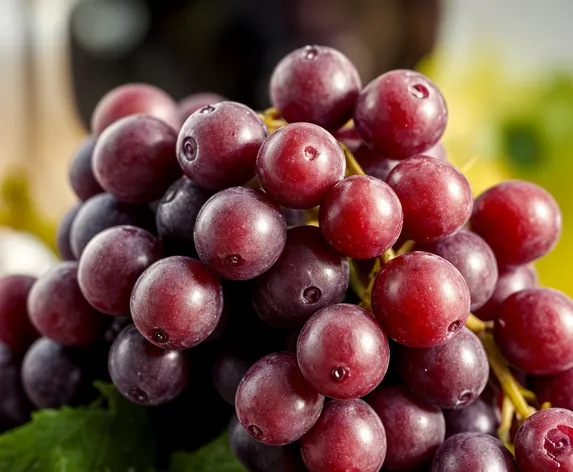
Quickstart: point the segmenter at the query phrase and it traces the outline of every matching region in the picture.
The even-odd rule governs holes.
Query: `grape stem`
[[[339,141],[339,144],[343,150],[345,155],[347,171],[347,175],[366,175],[364,171],[356,160],[356,159],[350,150],[343,142]]]
[[[511,453],[515,456],[514,446],[510,440],[510,433],[514,415],[515,411],[515,407],[510,398],[504,393],[502,405],[501,420],[501,424],[498,430],[498,436],[500,440]]]
[[[415,243],[415,241],[410,240],[406,240],[400,247],[396,252],[396,256],[402,255],[410,252],[414,249]]]
[[[487,327],[486,323],[481,320],[477,317],[471,313],[470,313],[465,325],[466,327],[476,334],[478,334],[486,330],[488,328]]]

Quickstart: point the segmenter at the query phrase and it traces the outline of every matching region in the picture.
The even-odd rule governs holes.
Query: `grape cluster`
[[[109,377],[124,397],[148,408],[156,425],[174,425],[206,410],[210,419],[201,430],[206,436],[223,425],[211,419],[219,414],[228,425],[231,448],[248,471],[375,472],[380,470],[483,471],[573,471],[573,301],[556,290],[539,286],[532,262],[548,253],[559,240],[562,222],[558,205],[545,190],[525,181],[504,181],[475,198],[463,172],[449,163],[440,142],[449,115],[441,92],[427,77],[409,70],[390,70],[364,87],[354,66],[342,53],[328,47],[310,46],[292,51],[276,66],[269,85],[274,107],[259,113],[246,106],[212,94],[194,95],[177,104],[161,90],[140,83],[117,87],[102,98],[93,114],[92,131],[70,165],[70,182],[80,201],[61,221],[57,241],[63,261],[41,277],[9,276],[0,280],[0,426],[10,428],[25,421],[31,409],[80,403],[90,396],[89,385],[95,376]]]

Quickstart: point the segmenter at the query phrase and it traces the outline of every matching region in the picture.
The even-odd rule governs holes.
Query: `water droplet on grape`
[[[247,429],[252,436],[256,439],[261,439],[263,435],[263,433],[261,429],[255,425],[249,425]]]
[[[307,288],[306,288],[303,293],[303,299],[306,303],[311,304],[313,304],[319,301],[322,295],[321,290],[316,287],[312,286]]]
[[[183,153],[186,160],[191,162],[191,161],[195,160],[197,153],[197,144],[196,140],[192,137],[188,136],[183,141]]]
[[[453,333],[454,333],[460,328],[462,324],[461,321],[457,320],[453,322],[448,326],[448,332]]]
[[[208,105],[200,109],[199,113],[204,114],[213,113],[211,112],[215,111],[215,107],[211,105]]]
[[[318,50],[316,47],[312,46],[308,46],[304,49],[303,53],[305,59],[309,60],[313,60],[318,54]]]
[[[332,376],[335,380],[339,382],[343,381],[346,377],[348,373],[348,371],[345,367],[339,366],[332,370]]]
[[[304,152],[304,156],[307,160],[311,161],[317,158],[318,155],[318,151],[314,147],[309,145],[305,147]]]
[[[168,336],[166,332],[164,330],[160,329],[155,329],[152,334],[151,337],[152,338],[154,342],[160,343],[164,343],[168,341]]]
[[[128,393],[128,394],[134,401],[142,403],[142,402],[146,402],[148,398],[147,394],[145,392],[138,388],[134,387],[135,388],[130,389]]]
[[[242,260],[241,256],[234,254],[228,256],[224,259],[224,263],[227,265],[235,265],[239,264]]]
[[[427,87],[425,85],[421,84],[415,84],[410,87],[410,93],[417,98],[421,99],[425,99],[429,97],[429,91]]]

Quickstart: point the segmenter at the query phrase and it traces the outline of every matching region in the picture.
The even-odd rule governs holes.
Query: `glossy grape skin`
[[[143,229],[131,226],[117,226],[105,230],[94,237],[87,245],[80,259],[78,269],[78,282],[83,295],[92,306],[103,313],[119,316],[130,314],[130,299],[133,287],[141,274],[152,264],[161,258],[163,254],[159,239]]]
[[[153,212],[146,206],[140,205],[134,205],[120,202],[108,193],[103,193],[95,196],[89,199],[82,205],[72,223],[70,231],[70,245],[76,259],[79,259],[86,245],[95,235],[104,230],[111,227],[123,225],[130,225],[140,227],[151,232],[155,231]]]
[[[27,298],[31,288],[36,280],[34,277],[23,275],[5,275],[0,278],[0,342],[17,355],[24,353],[32,343],[39,335],[29,318],[27,306]]]
[[[404,224],[403,237],[422,243],[432,242],[452,235],[461,229],[467,222],[471,215],[473,203],[472,191],[469,183],[463,174],[450,163],[426,156],[421,155],[405,160],[395,167],[387,178],[386,183],[393,189],[400,200],[404,214]]]
[[[207,92],[203,92],[190,95],[184,98],[178,102],[179,115],[181,123],[184,123],[191,114],[206,106],[227,100],[226,98],[218,94]]]
[[[310,472],[345,472],[351,470],[363,472],[379,472],[386,455],[386,434],[385,429],[377,414],[367,403],[360,399],[343,401],[334,400],[325,404],[322,414],[310,432],[301,439],[301,450],[304,463]]]
[[[497,436],[497,430],[499,426],[499,420],[492,406],[483,401],[481,398],[477,398],[467,406],[454,410],[446,410],[444,413],[446,424],[446,439],[455,434],[468,432],[486,434]]]
[[[563,293],[553,289],[545,288],[524,289],[512,295],[505,300],[501,306],[499,313],[499,318],[495,321],[494,332],[495,341],[504,357],[517,369],[528,374],[541,375],[555,374],[573,368],[573,301]]]
[[[258,153],[256,167],[259,180],[263,188],[274,201],[286,207],[301,209],[310,208],[320,204],[330,188],[344,177],[346,169],[345,157],[341,147],[331,134],[316,125],[308,123],[294,123],[285,126],[274,132],[265,140]]]
[[[499,439],[486,434],[474,433],[459,433],[447,439],[437,451],[431,467],[430,472],[517,472],[512,455]]]
[[[448,115],[445,101],[438,88],[424,75],[408,70],[394,70],[381,75],[368,84],[360,93],[354,111],[354,126],[365,142],[388,158],[393,159],[404,159],[422,153],[436,144],[445,130]]]
[[[78,148],[70,164],[69,171],[69,182],[78,198],[82,201],[84,201],[93,196],[105,192],[94,176],[92,168],[92,158],[96,140],[91,136],[86,138]]]
[[[183,173],[199,185],[209,189],[218,190],[246,183],[255,176],[255,165],[258,151],[267,135],[266,127],[254,110],[238,102],[226,101],[204,107],[189,117],[184,123],[177,140],[177,158]]]
[[[568,409],[573,411],[573,367],[559,374],[544,376],[535,376],[532,380],[532,390],[536,393],[539,403],[550,402],[553,407]]]
[[[489,377],[489,367],[487,355],[479,338],[464,326],[455,337],[442,345],[427,349],[403,349],[400,358],[402,375],[407,386],[425,402],[443,409],[453,409],[460,408],[469,404],[473,401],[483,392]]]
[[[286,225],[284,217],[277,205],[263,191],[242,187],[234,187],[222,191],[213,196],[201,209],[197,218],[194,231],[194,241],[200,260],[222,277],[234,280],[245,280],[254,278],[264,273],[276,262],[283,250],[286,242]]]
[[[297,360],[302,373],[314,388],[327,397],[343,400],[362,397],[371,392],[384,378],[389,364],[390,354],[387,338],[377,322],[369,312],[355,305],[345,304],[336,304],[321,309],[307,321],[298,338],[297,347]]]
[[[21,368],[19,356],[14,353],[4,344],[0,342],[0,432],[22,425],[29,420],[32,407],[26,395],[25,395],[21,381]]]
[[[500,266],[525,264],[543,256],[552,250],[560,237],[562,224],[561,213],[557,203],[551,195],[542,188],[532,183],[514,180],[503,182],[487,190],[476,199],[470,224],[473,231],[481,235],[490,246],[495,254]]]
[[[70,244],[70,237],[71,227],[78,212],[81,207],[81,203],[78,203],[72,207],[64,214],[59,223],[56,234],[56,245],[60,256],[62,260],[76,260]]]
[[[520,472],[557,472],[573,470],[573,411],[557,408],[551,408],[535,413],[526,420],[518,431],[515,440],[516,461]]]
[[[279,62],[272,73],[270,81],[270,93],[272,102],[287,122],[309,122],[330,130],[336,130],[352,118],[352,111],[362,86],[359,74],[352,62],[343,54],[337,50],[326,46],[309,45],[292,51]]]
[[[388,336],[403,345],[414,348],[430,348],[444,343],[453,337],[463,327],[469,316],[470,297],[467,284],[457,269],[444,259],[432,254],[418,251],[396,257],[390,261],[379,274],[375,282],[372,294],[372,304],[374,312]]]
[[[189,381],[190,369],[187,354],[182,351],[166,351],[155,346],[147,341],[133,325],[128,325],[118,336],[112,345],[109,354],[109,372],[112,380],[119,392],[131,401],[137,404],[148,406],[164,404],[172,400],[182,393]]]
[[[182,175],[175,156],[177,133],[173,128],[156,118],[142,115],[136,115],[123,118],[114,123],[105,130],[98,139],[94,151],[92,167],[98,181],[106,191],[115,196],[118,200],[129,203],[148,203],[161,197],[169,186]]]
[[[220,349],[215,358],[213,364],[213,383],[220,396],[228,403],[234,406],[236,393],[240,382],[251,366],[259,359],[252,353],[241,347],[236,345],[225,345]]]
[[[31,322],[40,334],[64,346],[86,346],[102,338],[107,322],[105,317],[88,303],[81,292],[78,282],[78,262],[66,261],[56,265],[38,279],[30,290],[27,302],[27,307]]]
[[[161,120],[178,131],[181,124],[177,104],[170,96],[160,89],[151,85],[140,83],[131,83],[118,86],[111,90],[100,99],[92,115],[91,124],[92,132],[97,136],[101,134],[103,130],[113,123],[124,117],[137,114],[147,115]]]
[[[265,356],[254,364],[240,382],[237,392],[235,402],[237,415],[240,422],[250,435],[262,443],[270,445],[284,445],[296,441],[306,434],[316,422],[322,410],[324,399],[306,380],[299,369],[295,355],[291,353],[281,352]]]
[[[325,242],[318,228],[313,226],[299,226],[288,230],[285,248],[276,263],[266,272],[255,280],[253,296],[253,305],[259,317],[268,325],[287,329],[299,327],[314,313],[325,306],[340,302],[349,285],[349,265],[347,259],[339,254]]]
[[[384,467],[390,470],[412,470],[429,462],[437,449],[444,442],[445,430],[445,421],[442,411],[438,408],[427,405],[420,400],[403,386],[389,386],[378,389],[368,397],[367,401],[381,419],[386,431],[387,441],[387,452]]]

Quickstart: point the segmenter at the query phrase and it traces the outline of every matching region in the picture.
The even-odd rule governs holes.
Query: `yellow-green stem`
[[[412,251],[415,245],[415,241],[410,240],[406,240],[400,247],[396,252],[396,256],[402,255]]]
[[[500,440],[514,456],[514,446],[510,440],[510,433],[513,421],[515,411],[515,407],[511,400],[508,396],[504,394],[503,399],[502,405],[501,424],[498,430],[498,436]]]
[[[466,322],[465,326],[473,332],[477,334],[478,334],[486,330],[486,324],[481,320],[471,313],[470,314],[468,319]]]
[[[361,167],[356,160],[352,153],[347,146],[343,143],[339,141],[339,144],[343,150],[345,155],[347,171],[346,170],[347,175],[365,175],[365,173]]]

